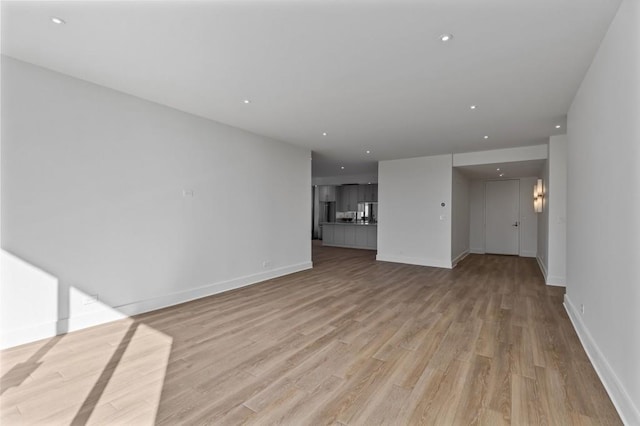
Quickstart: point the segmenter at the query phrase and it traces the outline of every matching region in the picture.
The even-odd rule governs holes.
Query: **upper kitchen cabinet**
[[[365,185],[358,185],[358,202],[377,202],[378,200],[377,194],[378,190],[378,184],[369,184]]]
[[[343,185],[339,187],[337,197],[337,211],[357,211],[359,194],[359,185]]]
[[[330,185],[319,185],[318,188],[319,201],[324,202],[336,202],[336,186]]]

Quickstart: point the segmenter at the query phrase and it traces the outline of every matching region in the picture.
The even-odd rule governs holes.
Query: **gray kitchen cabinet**
[[[377,225],[376,227],[372,227],[372,228],[367,230],[366,239],[366,247],[377,248]]]
[[[351,248],[375,250],[377,247],[377,226],[373,224],[339,223],[325,223],[323,226],[323,246],[331,246]]]
[[[338,211],[347,211],[348,201],[348,191],[347,186],[343,185],[338,187],[337,208]]]
[[[344,232],[344,240],[343,244],[346,246],[354,246],[356,243],[356,226],[343,226]]]
[[[368,198],[368,185],[359,185],[358,188],[358,200],[359,202],[368,201],[367,196]]]
[[[358,185],[358,202],[377,202],[377,190],[378,184],[367,184],[363,185]]]
[[[357,211],[358,205],[358,186],[354,184],[350,190],[349,201],[348,207],[349,205],[349,211]]]
[[[345,239],[345,228],[341,226],[333,226],[334,230],[333,237],[333,243],[340,246],[344,245]]]
[[[333,242],[335,238],[335,227],[330,225],[324,225],[323,223],[322,228],[321,239],[328,241]]]
[[[320,185],[318,187],[319,201],[326,202],[335,202],[336,200],[336,186],[330,185]]]
[[[355,185],[343,185],[337,187],[337,204],[336,209],[341,212],[352,211],[351,206],[350,200],[352,189]]]
[[[341,204],[338,209],[340,211],[357,211],[358,193],[359,185],[344,185],[340,187],[341,189]]]
[[[342,212],[346,210],[343,208],[344,204],[344,187],[342,186],[337,186],[336,189],[336,211]]]
[[[338,186],[336,193],[336,202],[337,200],[336,210],[341,212],[352,211],[357,211],[359,202],[378,202],[377,191],[378,185],[376,184],[356,185],[348,184],[346,185]]]
[[[355,227],[355,246],[360,247],[367,247],[371,246],[375,247],[375,244],[371,244],[367,236],[368,234],[372,232],[370,229],[364,226]]]

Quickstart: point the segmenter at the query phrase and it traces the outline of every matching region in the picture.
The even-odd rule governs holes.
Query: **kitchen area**
[[[376,250],[377,246],[378,189],[378,184],[345,184],[341,185],[316,185],[312,187],[312,238],[322,240],[323,246],[330,246],[361,249]]]

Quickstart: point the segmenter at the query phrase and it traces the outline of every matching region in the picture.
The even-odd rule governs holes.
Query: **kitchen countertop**
[[[337,222],[322,222],[321,225],[346,225],[365,226],[377,226],[377,222],[362,221],[352,222],[341,222],[335,221]]]

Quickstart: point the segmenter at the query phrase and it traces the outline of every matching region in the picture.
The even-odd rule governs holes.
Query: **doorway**
[[[487,181],[485,187],[485,252],[493,254],[514,255],[519,255],[520,234],[519,230],[520,202],[520,180],[501,180],[499,181]]]

